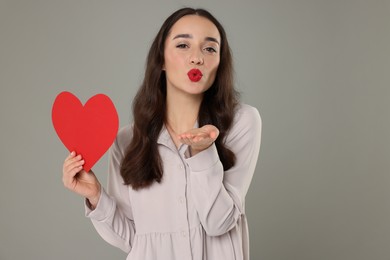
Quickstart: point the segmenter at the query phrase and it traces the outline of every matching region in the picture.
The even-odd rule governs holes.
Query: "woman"
[[[251,106],[239,103],[233,85],[232,59],[224,30],[218,21],[207,11],[200,9],[183,8],[175,12],[165,21],[150,48],[144,80],[133,102],[134,123],[121,129],[110,151],[108,186],[106,192],[92,172],[82,171],[83,159],[73,151],[66,159],[63,168],[63,180],[66,187],[86,198],[86,214],[91,220],[99,234],[109,243],[127,252],[127,259],[153,259],[182,260],[221,259],[228,260],[249,259],[248,228],[245,213],[245,199],[255,168],[260,146],[261,120],[258,111]]]

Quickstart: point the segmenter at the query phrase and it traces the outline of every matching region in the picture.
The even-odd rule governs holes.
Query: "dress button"
[[[183,237],[186,237],[186,232],[184,231],[182,231],[181,234]]]
[[[179,167],[181,169],[183,169],[183,165],[180,164]]]
[[[185,201],[184,197],[180,197],[179,200],[180,203],[183,204],[185,203]]]

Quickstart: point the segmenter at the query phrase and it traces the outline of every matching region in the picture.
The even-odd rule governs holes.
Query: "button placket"
[[[180,159],[181,159],[177,169],[180,171],[180,175],[184,178],[185,184],[182,191],[178,195],[177,201],[178,205],[180,214],[185,220],[186,225],[180,227],[178,235],[182,238],[183,244],[183,250],[185,247],[185,252],[186,256],[185,259],[192,259],[191,246],[190,238],[190,234],[189,230],[190,226],[188,219],[187,197],[188,182],[187,184],[188,173],[188,169],[186,165],[184,152],[187,148],[186,146],[182,146],[179,152]]]

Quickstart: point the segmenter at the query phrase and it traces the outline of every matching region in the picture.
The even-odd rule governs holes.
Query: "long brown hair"
[[[220,61],[215,80],[211,87],[205,92],[199,112],[198,121],[200,127],[207,124],[211,124],[217,127],[221,133],[215,142],[224,170],[230,169],[235,163],[235,154],[225,146],[224,139],[233,122],[235,108],[238,103],[238,94],[233,87],[233,69],[231,52],[223,27],[209,12],[203,9],[182,8],[175,12],[165,20],[150,48],[147,60],[144,80],[133,101],[133,117],[134,121],[132,138],[121,164],[120,172],[126,185],[131,185],[134,190],[148,187],[155,182],[161,183],[163,175],[163,163],[159,154],[157,140],[165,120],[166,102],[166,80],[165,73],[162,69],[164,62],[164,43],[173,25],[182,17],[188,15],[198,15],[211,21],[217,28],[221,38]]]

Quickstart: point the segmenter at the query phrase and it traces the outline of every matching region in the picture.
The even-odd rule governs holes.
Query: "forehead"
[[[203,38],[206,37],[214,37],[220,41],[220,36],[219,32],[217,28],[211,21],[206,18],[196,15],[186,15],[178,20],[172,27],[168,37],[172,38],[178,34],[191,34],[194,38],[199,37]]]

